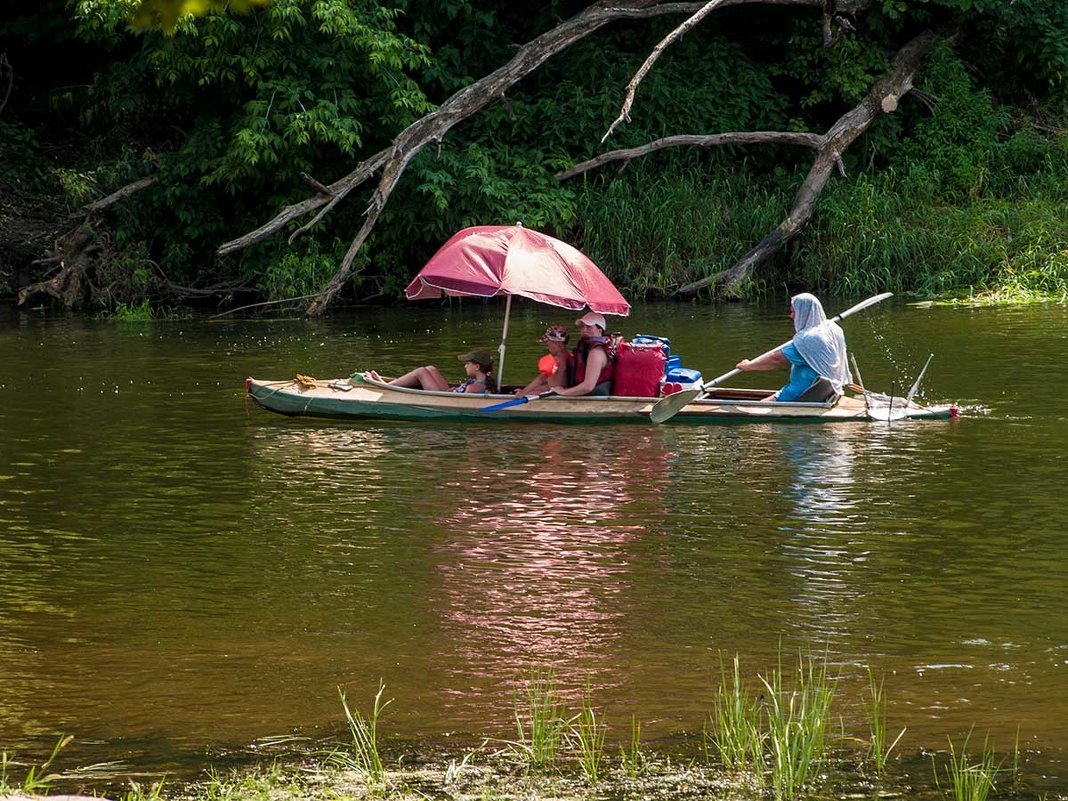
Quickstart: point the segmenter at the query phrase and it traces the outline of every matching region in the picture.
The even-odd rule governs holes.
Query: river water
[[[931,352],[922,398],[962,405],[958,421],[716,426],[347,423],[283,418],[253,407],[243,397],[243,378],[334,377],[373,367],[386,374],[433,361],[457,382],[463,372],[453,356],[478,345],[496,349],[503,307],[480,303],[361,309],[322,321],[204,319],[134,324],[2,311],[0,322],[0,749],[43,760],[60,734],[75,736],[66,762],[115,758],[125,771],[177,771],[227,754],[248,755],[271,737],[325,737],[343,724],[338,688],[367,710],[381,679],[392,702],[380,726],[384,735],[404,741],[511,734],[514,696],[537,666],[553,666],[564,694],[577,699],[587,678],[617,742],[628,738],[632,713],[650,742],[701,731],[715,695],[720,655],[738,656],[748,681],[765,674],[779,652],[824,654],[838,679],[836,707],[846,734],[866,736],[864,702],[868,667],[885,679],[891,729],[908,728],[899,748],[906,759],[973,733],[1010,753],[1018,736],[1031,786],[1058,794],[1068,788],[1068,455],[1068,310],[1062,305],[980,309],[917,306],[895,298],[843,324],[868,386],[903,393]],[[623,332],[668,335],[685,363],[712,377],[790,337],[785,302],[762,305],[648,305],[617,325]],[[513,309],[505,381],[525,380],[542,351],[535,338],[549,322],[571,323],[572,314],[540,305]],[[778,386],[783,374],[745,375],[745,385]]]

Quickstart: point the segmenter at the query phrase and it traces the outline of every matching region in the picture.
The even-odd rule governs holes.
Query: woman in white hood
[[[846,362],[846,345],[843,331],[836,323],[827,319],[820,301],[812,294],[804,293],[792,297],[790,315],[794,322],[795,336],[789,344],[771,353],[754,360],[743,360],[735,366],[742,371],[768,370],[789,366],[791,370],[789,383],[769,399],[779,401],[822,402],[836,394],[841,394],[844,386],[852,381]]]

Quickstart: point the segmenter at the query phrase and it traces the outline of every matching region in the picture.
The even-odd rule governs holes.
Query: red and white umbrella
[[[511,226],[478,226],[464,229],[453,235],[426,264],[405,290],[406,297],[411,300],[439,298],[444,295],[486,297],[507,296],[504,329],[499,351],[498,382],[502,378],[511,296],[517,295],[548,304],[574,310],[586,308],[599,313],[626,316],[630,310],[630,305],[600,269],[581,251],[555,238],[518,224]]]

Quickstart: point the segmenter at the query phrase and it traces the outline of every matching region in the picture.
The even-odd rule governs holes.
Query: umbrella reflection
[[[436,519],[445,537],[433,548],[439,556],[437,568],[441,581],[434,605],[446,630],[444,663],[456,666],[454,681],[459,685],[501,684],[514,686],[532,665],[557,665],[561,677],[597,672],[615,652],[628,620],[629,566],[635,545],[650,532],[672,457],[659,430],[649,428],[620,437],[620,432],[562,431],[543,435],[522,449],[511,443],[508,470],[500,472],[483,503],[459,503]],[[454,487],[485,486],[486,470],[479,463],[465,462],[444,484]]]

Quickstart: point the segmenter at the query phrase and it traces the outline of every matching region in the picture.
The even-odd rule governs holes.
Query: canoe
[[[291,380],[269,381],[246,378],[246,393],[254,402],[265,409],[285,415],[341,419],[355,419],[501,422],[604,423],[641,422],[650,424],[649,415],[658,398],[615,397],[571,397],[549,396],[489,413],[483,409],[506,400],[515,400],[515,395],[482,395],[429,391],[397,387],[362,373],[348,378],[317,380],[302,376]],[[758,422],[829,422],[887,420],[891,399],[878,395],[846,395],[826,403],[762,403],[772,390],[716,388],[707,397],[691,402],[670,419],[672,423],[699,424]],[[927,406],[899,398],[893,399],[892,419],[947,419],[958,415],[955,405]]]

